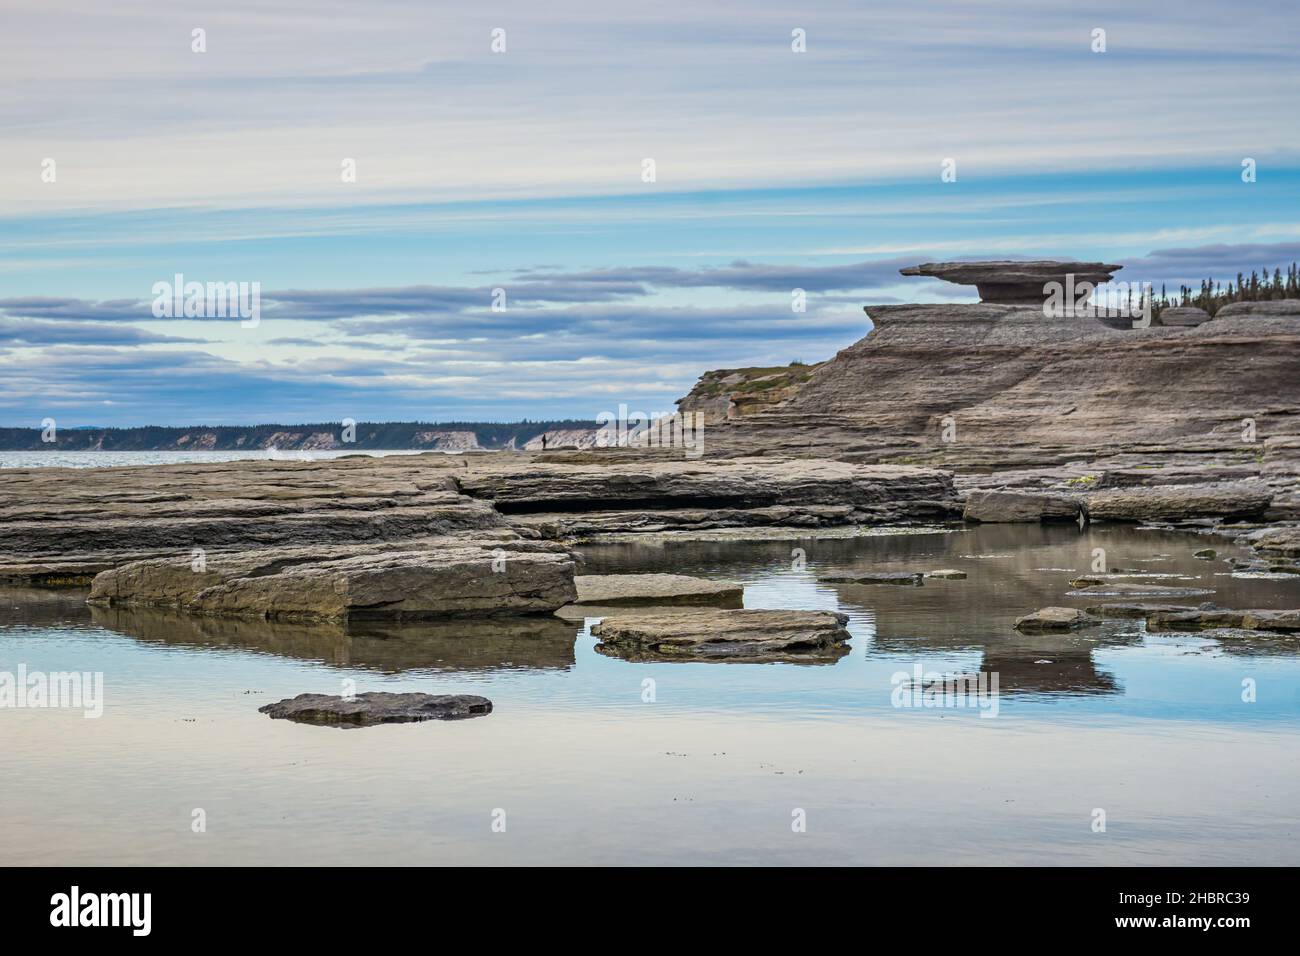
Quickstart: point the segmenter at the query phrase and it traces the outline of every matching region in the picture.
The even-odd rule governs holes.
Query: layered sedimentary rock
[[[559,514],[616,511],[728,510],[746,512],[767,508],[822,508],[830,505],[849,509],[838,523],[947,513],[954,505],[950,475],[934,469],[903,466],[867,466],[827,460],[745,458],[720,461],[695,461],[669,456],[607,456],[575,454],[566,459],[501,458],[456,474],[458,487],[466,495],[491,502],[503,514]]]
[[[1108,281],[1123,266],[1096,262],[1045,260],[1026,261],[992,260],[936,263],[928,263],[901,269],[901,275],[932,277],[959,284],[976,286],[982,302],[1004,304],[1042,304],[1046,296],[1044,285],[1055,282],[1064,286],[1070,281],[1076,286],[1086,282],[1094,286]]]
[[[418,456],[363,457],[307,462],[252,460],[220,463],[97,469],[7,469],[0,473],[0,579],[18,583],[87,584],[94,574],[134,559],[208,551],[394,542],[467,531],[488,536],[510,532],[502,516],[489,505],[461,494],[450,476],[460,457],[435,454]]]
[[[642,605],[706,605],[720,607],[738,608],[742,606],[743,590],[742,585],[685,575],[658,573],[637,574],[585,575],[574,577],[577,591],[576,604],[612,607]]]
[[[1076,521],[1082,513],[1086,519],[1087,509],[1079,499],[1071,496],[1039,494],[1025,492],[976,490],[969,493],[966,499],[963,516],[968,521],[999,523],[1009,523],[1055,521]]]
[[[185,559],[150,559],[103,572],[94,579],[89,600],[94,605],[171,607],[195,614],[289,620],[321,620],[344,621],[369,618],[416,620],[448,617],[551,612],[575,598],[573,558],[565,551],[541,542],[503,543],[491,548],[450,539],[415,550],[387,549],[355,554],[307,549],[275,550],[212,555],[199,570]]]
[[[833,662],[848,653],[847,614],[825,611],[699,609],[652,609],[606,618],[592,627],[592,634],[602,642],[596,648],[602,653],[630,660],[694,660],[815,663]]]
[[[1257,482],[1240,482],[1212,485],[1169,485],[1154,487],[1139,487],[1105,490],[1086,496],[1089,515],[1095,519],[1138,521],[1184,520],[1191,518],[1245,518],[1261,516],[1266,512],[1273,498],[1273,491],[1267,486]]]
[[[709,428],[705,455],[815,454],[847,460],[921,462],[975,472],[1112,460],[1124,467],[1235,465],[1259,469],[1260,445],[1278,436],[1300,434],[1300,315],[1276,311],[1234,315],[1226,306],[1215,320],[1195,327],[1110,328],[1088,317],[1045,317],[1041,308],[980,304],[868,306],[875,330],[819,367],[792,397],[769,411]]]

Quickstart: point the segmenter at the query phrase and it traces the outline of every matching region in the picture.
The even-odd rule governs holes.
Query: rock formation
[[[1046,298],[1045,285],[1054,282],[1078,286],[1085,282],[1094,286],[1111,281],[1113,273],[1123,266],[1096,262],[1058,261],[1052,260],[1023,261],[992,260],[936,263],[927,263],[902,269],[900,273],[906,276],[928,276],[959,284],[976,286],[981,302],[1001,304],[1034,304],[1041,306]]]
[[[706,605],[720,607],[738,608],[742,606],[744,588],[740,585],[685,575],[658,573],[640,574],[581,575],[574,578],[577,594],[574,604],[610,607],[645,605]]]
[[[486,715],[492,712],[492,703],[487,698],[475,695],[433,695],[418,693],[374,693],[360,693],[350,698],[316,694],[304,694],[259,708],[260,712],[276,719],[288,719],[296,722],[350,728],[381,724],[463,719]]]
[[[575,599],[573,559],[565,550],[539,542],[502,543],[492,547],[447,538],[416,550],[392,546],[355,555],[338,548],[321,553],[315,549],[287,549],[212,555],[198,571],[186,557],[133,562],[101,573],[94,580],[88,602],[113,606],[166,606],[198,614],[289,620],[322,620],[345,621],[369,618],[416,620],[451,617],[550,612]]]
[[[847,615],[826,611],[737,610],[704,609],[650,609],[607,618],[592,627],[592,634],[601,641],[597,651],[630,660],[701,660],[762,662],[831,663],[848,653]]]

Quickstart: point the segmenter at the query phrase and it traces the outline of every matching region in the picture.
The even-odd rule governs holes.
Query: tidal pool
[[[633,663],[598,654],[586,625],[553,619],[345,629],[239,622],[84,607],[84,592],[0,590],[0,672],[90,672],[104,675],[103,716],[87,720],[78,709],[0,708],[6,772],[0,780],[0,856],[6,864],[1099,864],[1296,864],[1300,775],[1300,639],[1217,640],[1203,634],[1148,634],[1140,620],[1119,620],[1068,635],[1020,635],[1010,627],[1017,616],[1047,605],[1083,607],[1106,599],[1067,597],[1070,578],[1092,573],[1096,548],[1131,581],[1214,589],[1210,597],[1153,598],[1150,602],[1277,608],[1300,606],[1300,579],[1234,577],[1223,558],[1241,552],[1220,538],[1110,526],[958,526],[924,534],[753,542],[655,542],[583,546],[589,573],[669,571],[743,582],[746,607],[836,609],[851,615],[852,653],[832,664]],[[345,730],[270,720],[257,707],[304,692],[336,693],[354,689],[483,694],[495,712],[475,719]],[[997,674],[997,708],[900,706],[898,674]],[[965,580],[926,580],[924,586],[828,585],[818,577],[848,570],[922,571],[965,570]],[[1212,562],[1191,556],[1205,546],[1219,550]]]

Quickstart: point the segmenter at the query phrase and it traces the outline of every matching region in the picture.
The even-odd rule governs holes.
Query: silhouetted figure
[[[547,450],[546,449],[547,443],[547,437],[544,432],[541,437],[541,446],[543,451]]]

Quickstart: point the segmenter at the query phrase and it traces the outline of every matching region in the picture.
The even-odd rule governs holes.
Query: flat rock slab
[[[976,490],[968,494],[963,513],[964,520],[988,523],[1014,523],[1018,522],[1035,523],[1047,521],[1077,521],[1083,508],[1079,499],[1066,495],[1039,494],[1027,492]]]
[[[962,580],[968,577],[967,572],[955,569],[941,569],[939,570],[924,572],[924,577],[928,578],[952,580]]]
[[[1203,606],[1196,609],[1156,610],[1145,616],[1148,628],[1167,631],[1194,631],[1223,629],[1245,631],[1263,631],[1290,634],[1300,634],[1300,609],[1277,610],[1259,609],[1231,609]]]
[[[1071,583],[1077,585],[1084,585],[1068,592],[1068,596],[1076,597],[1111,596],[1153,596],[1182,597],[1201,596],[1215,593],[1213,589],[1159,585],[1148,585],[1109,581],[1083,584],[1093,579],[1079,579]]]
[[[706,605],[730,608],[743,607],[743,587],[737,584],[710,580],[693,576],[659,573],[642,574],[580,575],[574,578],[577,594],[575,604],[614,607],[634,605]]]
[[[467,468],[454,477],[462,494],[491,502],[505,514],[600,512],[650,513],[650,521],[661,511],[679,509],[705,511],[776,509],[769,524],[784,523],[782,514],[810,506],[830,506],[840,509],[839,523],[851,523],[854,511],[882,509],[933,515],[935,502],[954,498],[951,474],[936,469],[896,465],[866,465],[815,458],[741,458],[699,461],[575,453],[551,460],[497,456],[467,463]],[[742,517],[729,524],[749,523]]]
[[[924,576],[922,572],[857,572],[845,574],[822,576],[820,580],[827,583],[836,584],[882,584],[908,586],[922,586]]]
[[[928,276],[963,285],[976,285],[982,302],[1014,304],[1023,303],[1043,303],[1047,296],[1044,287],[1047,282],[1059,282],[1064,286],[1070,276],[1077,287],[1085,282],[1095,285],[1108,282],[1121,265],[1095,262],[1045,260],[1023,261],[1005,260],[928,263],[901,269],[900,274],[907,276]]]
[[[88,602],[108,606],[164,606],[196,614],[287,620],[349,620],[370,618],[420,620],[447,617],[551,612],[575,598],[573,557],[568,551],[550,542],[487,542],[479,544],[449,538],[436,546],[426,542],[417,550],[360,549],[361,554],[303,549],[244,552],[206,557],[200,569],[186,557],[135,562],[96,576]]]
[[[463,719],[486,715],[493,710],[490,699],[475,695],[432,695],[420,693],[395,693],[371,692],[359,694],[350,699],[332,695],[304,694],[261,707],[258,711],[276,719],[288,719],[296,722],[350,728],[381,724]]]
[[[1019,631],[1070,631],[1097,624],[1097,620],[1078,608],[1059,607],[1048,607],[1018,618],[1013,626]]]
[[[1090,517],[1098,520],[1147,521],[1182,521],[1201,518],[1216,518],[1233,519],[1259,516],[1266,511],[1273,497],[1273,491],[1261,483],[1237,482],[1212,485],[1175,485],[1123,488],[1095,492],[1086,497]]]
[[[830,663],[848,654],[847,614],[825,611],[708,609],[649,610],[605,619],[592,627],[592,634],[601,641],[596,650],[607,655],[629,660]]]

